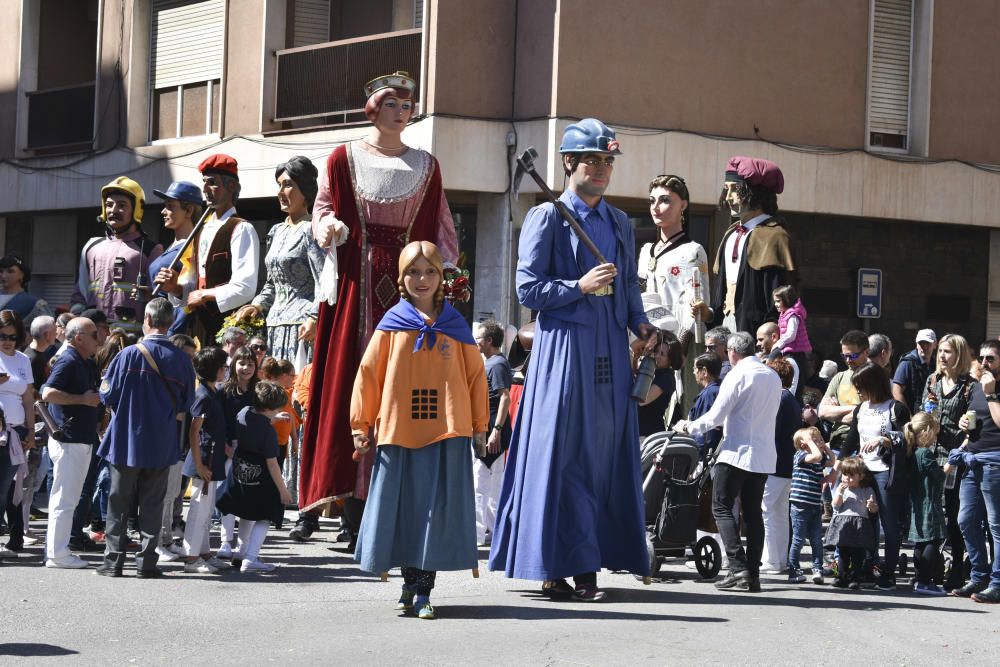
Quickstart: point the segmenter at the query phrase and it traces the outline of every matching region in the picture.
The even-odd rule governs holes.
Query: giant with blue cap
[[[154,194],[164,200],[173,200],[195,204],[199,206],[203,206],[202,192],[200,187],[188,181],[174,181],[170,185],[165,192],[157,189],[153,190]]]
[[[613,155],[620,155],[621,151],[615,132],[601,121],[594,118],[585,118],[578,122],[570,125],[565,128],[559,151],[563,154],[570,154],[601,153]]]

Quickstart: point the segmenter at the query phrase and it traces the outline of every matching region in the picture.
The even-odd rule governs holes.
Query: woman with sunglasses
[[[960,446],[969,435],[958,425],[961,419],[970,408],[971,394],[975,381],[969,373],[973,361],[970,346],[962,336],[948,333],[938,341],[936,370],[927,378],[920,404],[938,418],[940,424],[936,452],[939,458],[946,457],[950,451]],[[944,491],[948,542],[951,549],[952,567],[943,587],[948,591],[961,587],[964,582],[965,545],[958,522],[959,504],[959,486]]]
[[[968,432],[968,442],[950,452],[948,466],[962,465],[964,471],[961,476],[959,522],[971,565],[971,581],[950,592],[953,597],[968,597],[980,603],[1000,603],[1000,499],[1000,398],[997,381],[1000,376],[1000,342],[994,339],[981,343],[977,366],[971,373],[979,380],[972,388],[970,411],[975,413],[974,423],[964,415],[959,423],[960,428]],[[993,550],[987,548],[987,532],[983,529],[984,522],[988,524]]]
[[[24,451],[34,448],[34,395],[33,378],[29,357],[17,350],[24,345],[26,335],[23,323],[14,311],[8,309],[0,311],[0,407],[10,430],[15,433],[19,442],[7,442],[5,447],[0,448],[0,456],[8,458],[4,462],[9,465],[2,481],[15,482],[8,485],[0,485],[0,491],[5,502],[0,504],[5,508],[8,525],[8,543],[0,553],[0,557],[12,557],[23,548],[24,522],[20,494],[16,492],[23,481],[15,478],[20,467],[26,463]]]
[[[704,300],[709,293],[707,255],[706,250],[687,235],[689,216],[689,193],[684,179],[674,175],[659,175],[649,183],[649,211],[657,230],[657,240],[640,248],[637,275],[645,284],[644,292],[658,295],[662,304],[669,310],[677,321],[676,335],[685,359],[691,359],[699,353],[694,341],[694,331],[697,323],[691,311],[691,304]],[[688,413],[700,388],[691,374],[678,371],[675,380],[680,392],[682,414]]]
[[[27,293],[25,289],[30,277],[30,270],[18,256],[8,255],[0,258],[0,308],[11,310],[17,314],[26,330],[30,328],[31,320],[40,315],[53,315],[46,301]]]

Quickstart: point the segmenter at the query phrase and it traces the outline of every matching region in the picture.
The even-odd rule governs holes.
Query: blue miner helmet
[[[621,155],[619,144],[615,137],[615,132],[598,119],[592,118],[586,118],[565,128],[560,149],[560,154],[571,154],[600,153],[614,155]]]

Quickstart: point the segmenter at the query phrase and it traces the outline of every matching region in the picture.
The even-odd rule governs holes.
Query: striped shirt
[[[800,451],[795,454],[790,497],[790,502],[808,505],[821,505],[822,486],[824,476],[824,466],[825,460],[819,463],[806,463],[805,459],[809,452],[805,451]]]

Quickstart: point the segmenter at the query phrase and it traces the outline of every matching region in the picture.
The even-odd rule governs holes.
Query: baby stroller
[[[700,450],[690,436],[669,431],[649,435],[641,445],[641,462],[644,479],[643,490],[647,531],[646,536],[651,574],[656,575],[666,558],[685,558],[687,548],[692,549],[697,570],[703,578],[710,579],[718,575],[722,562],[722,553],[717,541],[708,535],[696,540],[699,525],[709,532],[716,532],[711,519],[703,519],[710,504],[710,465],[699,466]]]

